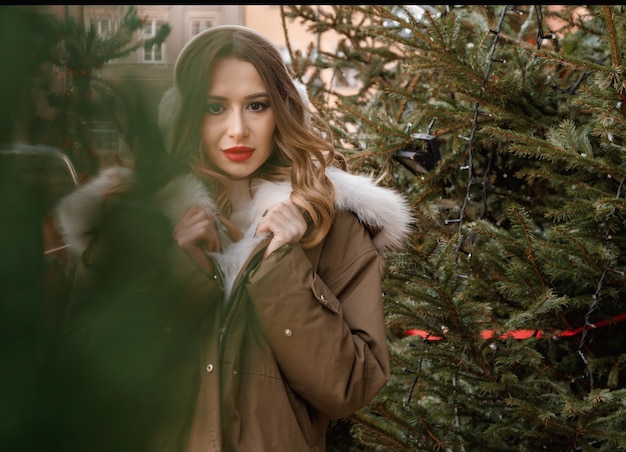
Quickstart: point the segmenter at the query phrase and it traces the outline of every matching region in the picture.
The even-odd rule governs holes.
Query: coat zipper
[[[253,257],[248,266],[247,266],[237,284],[236,289],[230,297],[229,308],[224,318],[220,332],[219,340],[220,348],[220,356],[223,355],[225,340],[235,314],[240,304],[241,297],[248,274],[251,270],[257,266],[260,261],[264,251],[264,250]]]
[[[220,266],[218,264],[216,260],[208,253],[206,253],[207,258],[208,257],[217,273],[217,275],[219,278],[219,283],[221,288],[225,287],[224,286],[224,276]]]
[[[229,303],[229,309],[224,318],[220,332],[219,342],[220,346],[220,356],[222,356],[224,347],[225,339],[235,313],[240,303],[241,293],[243,289],[242,287],[244,279],[247,275],[247,269],[243,274],[236,291],[234,297],[231,297],[231,303]]]

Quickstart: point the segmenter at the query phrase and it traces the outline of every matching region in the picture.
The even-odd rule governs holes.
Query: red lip
[[[229,160],[238,162],[243,161],[249,159],[252,155],[255,149],[244,146],[235,146],[222,151]]]

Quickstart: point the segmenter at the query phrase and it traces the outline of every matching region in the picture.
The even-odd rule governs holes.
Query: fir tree
[[[626,44],[626,7],[622,5],[505,6],[457,5],[424,6],[421,14],[406,6],[355,5],[314,8],[308,5],[283,6],[283,22],[302,22],[312,33],[339,33],[338,49],[291,52],[294,72],[308,83],[315,108],[333,123],[337,147],[346,155],[353,170],[375,174],[382,184],[397,187],[411,200],[417,220],[406,252],[389,255],[384,289],[393,369],[389,384],[368,408],[337,424],[330,438],[340,437],[330,449],[490,451],[523,450],[624,450],[626,446],[626,321],[625,271],[626,79],[623,68]],[[323,82],[319,71],[330,71],[336,81],[350,69],[357,72],[361,87],[348,95]],[[416,154],[412,173],[400,164],[403,156]],[[347,420],[352,432],[345,436]]]
[[[162,24],[154,36],[147,38],[141,35],[145,19],[139,16],[134,6],[129,6],[114,31],[107,35],[100,35],[95,27],[84,24],[82,20],[70,17],[60,24],[61,34],[56,61],[56,65],[64,75],[65,82],[64,91],[53,96],[53,103],[60,113],[51,124],[51,131],[58,134],[49,138],[58,146],[66,150],[79,171],[83,171],[90,175],[98,171],[99,165],[90,130],[90,123],[99,116],[105,115],[111,118],[114,126],[125,136],[130,132],[127,128],[128,116],[134,107],[128,103],[129,94],[124,87],[100,76],[97,72],[104,64],[113,60],[125,57],[143,47],[148,48],[162,43],[172,31],[168,23]]]

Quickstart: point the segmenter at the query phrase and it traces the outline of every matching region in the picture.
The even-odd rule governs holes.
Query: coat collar
[[[374,244],[381,253],[401,247],[408,236],[413,220],[407,200],[395,190],[377,185],[373,179],[364,175],[352,174],[330,166],[326,171],[335,188],[336,196],[335,203],[337,210],[353,212],[372,234]],[[100,220],[103,210],[103,193],[117,184],[134,182],[135,175],[131,170],[121,167],[110,167],[63,199],[58,206],[56,218],[59,229],[73,255],[80,255],[86,248],[90,239],[89,233]],[[227,275],[235,276],[251,252],[265,237],[255,237],[255,229],[265,210],[275,203],[288,199],[292,186],[287,182],[262,181],[258,185],[248,216],[249,226],[241,241],[231,244],[223,233],[223,252],[214,255]],[[212,212],[216,209],[216,205],[202,181],[192,173],[174,179],[157,192],[152,202],[174,225],[192,205],[197,204]]]

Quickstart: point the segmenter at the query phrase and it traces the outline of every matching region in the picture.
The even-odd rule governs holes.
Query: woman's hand
[[[273,236],[264,254],[264,258],[268,257],[273,251],[288,243],[296,243],[300,241],[304,235],[307,229],[307,224],[303,215],[299,207],[290,200],[272,205],[265,213],[262,219],[256,229],[256,234],[261,235],[265,233],[269,233]]]
[[[213,214],[194,204],[182,217],[175,226],[172,234],[178,245],[193,259],[208,272],[212,273],[212,265],[209,259],[205,254],[205,250],[211,252],[219,252],[221,247],[218,233],[215,227],[215,218]]]

